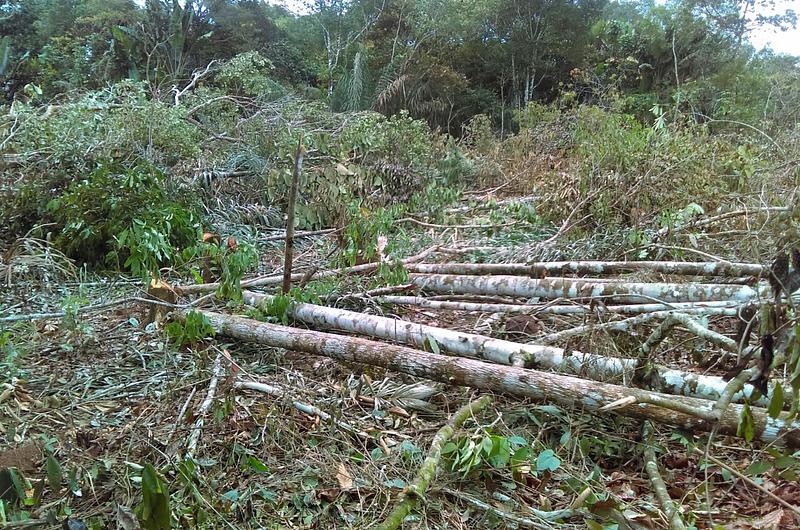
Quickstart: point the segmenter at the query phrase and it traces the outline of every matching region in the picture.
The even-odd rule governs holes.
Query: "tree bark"
[[[561,305],[527,304],[479,303],[470,302],[433,300],[425,297],[409,296],[381,295],[376,298],[376,302],[399,305],[408,305],[434,309],[456,310],[477,312],[500,313],[549,314],[565,315],[602,314],[606,313],[632,315],[650,313],[660,311],[675,311],[712,316],[737,316],[740,303],[725,301],[691,303],[661,304],[631,304],[615,306],[599,306],[595,308],[579,304]]]
[[[284,255],[284,269],[282,281],[282,293],[287,294],[291,288],[292,278],[292,271],[294,240],[295,210],[300,178],[302,173],[303,161],[305,151],[303,143],[304,140],[302,132],[298,141],[292,178],[288,199]]]
[[[597,411],[607,404],[627,400],[614,410],[617,414],[641,420],[649,420],[674,426],[693,432],[711,430],[716,424],[719,434],[736,436],[742,405],[730,405],[716,422],[708,420],[713,416],[713,402],[701,399],[663,394],[556,374],[515,367],[496,365],[476,360],[450,357],[374,341],[264,323],[242,317],[203,312],[218,333],[232,338],[260,343],[269,346],[328,357],[341,361],[369,364],[422,378],[549,402],[568,407],[581,407],[588,411]],[[800,448],[800,422],[789,420],[784,412],[776,419],[771,419],[764,408],[751,407],[754,440],[769,443],[778,442],[794,449]],[[185,318],[186,311],[177,313],[177,318]]]
[[[428,292],[512,296],[517,297],[554,299],[558,298],[579,299],[588,299],[602,297],[607,301],[619,303],[641,303],[645,301],[652,301],[672,303],[678,302],[734,301],[745,302],[755,299],[759,294],[768,295],[768,289],[764,289],[763,293],[748,286],[717,284],[706,284],[592,282],[559,278],[534,279],[510,275],[487,276],[428,274],[411,274],[410,282],[419,288]]]

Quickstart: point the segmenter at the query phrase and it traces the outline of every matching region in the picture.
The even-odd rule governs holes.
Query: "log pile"
[[[229,339],[330,358],[342,362],[369,365],[427,380],[556,405],[596,415],[616,414],[640,423],[647,439],[657,423],[696,433],[729,436],[795,450],[800,448],[800,424],[796,383],[800,378],[792,325],[770,329],[757,323],[758,315],[781,306],[769,270],[757,264],[720,262],[698,263],[660,262],[570,262],[491,264],[425,263],[436,251],[436,247],[403,261],[409,283],[344,295],[324,303],[309,303],[284,294],[251,290],[277,284],[277,275],[243,283],[243,302],[291,325],[280,325],[213,311],[199,311],[217,333]],[[467,416],[486,405],[490,398],[486,395],[462,407],[435,436],[414,483],[406,489],[380,528],[398,528],[417,505],[435,477],[444,446]],[[671,499],[652,445],[646,445],[642,463],[656,498],[672,528],[685,528],[679,505]],[[293,401],[294,407],[324,419],[342,431],[365,440],[371,437],[311,405]],[[677,363],[661,354],[671,340],[673,350],[685,348],[687,341],[709,358]],[[369,273],[379,268],[373,263],[348,269],[315,272],[320,278]],[[551,512],[533,511],[537,517],[552,515],[555,521],[585,515],[577,499],[572,509]],[[464,501],[525,526],[533,520],[502,512],[472,497]],[[282,390],[255,382],[239,382],[235,385],[283,396]],[[375,308],[405,310],[406,317],[374,315]],[[764,329],[770,335],[770,352],[765,354]],[[177,319],[187,319],[188,309],[174,312]],[[176,289],[184,295],[209,288]],[[761,338],[751,341],[752,330],[760,328]],[[781,372],[794,375],[781,379],[769,375]],[[622,336],[627,347],[620,348],[614,341]],[[330,306],[337,301],[351,309]],[[737,365],[727,375],[723,368]]]
[[[548,318],[581,318],[583,323],[553,332],[534,335],[523,341],[417,322],[297,301],[286,301],[286,317],[294,326],[284,327],[217,313],[205,313],[219,333],[232,338],[349,361],[374,365],[432,380],[572,406],[602,414],[610,412],[690,429],[736,435],[752,431],[756,439],[800,448],[800,426],[788,411],[797,400],[791,391],[783,391],[774,404],[773,382],[767,395],[760,395],[749,382],[771,367],[741,367],[739,377],[727,377],[657,361],[658,346],[673,333],[688,335],[725,362],[758,357],[758,345],[735,340],[707,323],[712,318],[724,320],[717,327],[737,321],[743,308],[755,306],[771,297],[770,285],[762,278],[769,273],[759,264],[719,262],[699,263],[665,262],[565,262],[513,264],[419,263],[436,250],[430,249],[404,261],[415,296],[397,296],[380,293],[369,299],[386,307],[414,307],[451,311],[466,317],[490,313],[496,319],[519,314],[531,320],[533,328]],[[615,333],[637,338],[637,347],[618,355],[574,349],[587,336],[611,338]],[[245,289],[244,303],[268,311],[276,296]],[[659,281],[631,281],[622,274],[659,275]],[[253,287],[272,285],[272,279],[241,283]],[[322,271],[321,278],[357,271]],[[587,275],[594,277],[548,277],[550,273]],[[787,362],[781,351],[770,361],[774,364]],[[740,423],[747,417],[753,429],[743,430]],[[198,290],[184,287],[177,292],[185,294]],[[699,282],[685,281],[689,277],[700,278]],[[792,387],[784,381],[781,390]]]

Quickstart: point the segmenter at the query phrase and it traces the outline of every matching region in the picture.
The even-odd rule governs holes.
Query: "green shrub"
[[[48,210],[60,232],[55,241],[56,246],[75,259],[94,264],[104,261],[130,271],[138,276],[157,275],[159,266],[173,259],[176,249],[195,244],[199,240],[200,230],[199,216],[194,206],[171,198],[164,189],[162,175],[144,163],[127,169],[116,162],[107,162],[94,171],[84,180],[74,182],[63,193],[48,204]]]

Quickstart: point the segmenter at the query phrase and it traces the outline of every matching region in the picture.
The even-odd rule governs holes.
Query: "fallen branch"
[[[650,422],[644,422],[643,430],[645,447],[644,452],[644,468],[649,477],[652,488],[656,498],[664,511],[669,521],[671,530],[683,530],[686,528],[680,516],[680,511],[669,495],[667,487],[660,474],[654,448],[650,439],[652,437],[653,427]]]
[[[404,222],[408,222],[420,226],[427,228],[454,229],[494,229],[513,226],[521,223],[516,221],[499,224],[485,224],[457,225],[448,225],[429,223],[410,217],[405,217],[395,221],[394,224],[399,224]]]
[[[727,301],[666,304],[630,304],[614,306],[600,306],[592,307],[580,304],[562,305],[483,303],[435,300],[429,298],[412,296],[380,296],[375,300],[381,303],[416,306],[433,309],[457,310],[496,313],[552,314],[563,315],[603,313],[624,314],[639,314],[663,311],[677,311],[718,316],[737,316],[739,303]]]
[[[335,233],[339,231],[339,229],[322,229],[320,230],[294,232],[293,236],[295,239],[303,237],[311,237],[319,235],[325,235]],[[286,237],[286,234],[284,230],[284,234],[280,235],[270,236],[259,238],[259,242],[281,241],[285,241]]]
[[[738,344],[732,339],[703,327],[700,323],[683,313],[672,311],[658,311],[620,320],[596,324],[589,324],[546,335],[542,340],[545,344],[551,344],[579,336],[599,331],[609,331],[632,332],[634,327],[655,320],[662,319],[666,320],[671,319],[676,323],[684,324],[692,333],[726,350],[734,353],[738,353]]]
[[[733,301],[746,302],[769,293],[766,289],[762,292],[746,286],[719,284],[635,283],[597,282],[559,278],[532,279],[519,276],[499,275],[495,276],[444,275],[440,274],[411,274],[410,283],[428,292],[512,296],[516,297],[553,299],[557,298],[586,299],[601,297],[609,298],[618,303],[637,303],[644,299],[670,303],[676,302]]]
[[[496,365],[476,360],[428,353],[406,347],[320,332],[259,322],[255,320],[209,312],[203,312],[217,332],[222,335],[284,349],[329,357],[341,361],[368,364],[427,379],[548,402],[570,407],[577,406],[589,411],[597,411],[606,404],[631,396],[636,402],[615,409],[615,414],[672,425],[692,432],[707,431],[716,426],[720,434],[736,436],[742,405],[730,405],[715,423],[713,419],[713,402],[684,396],[675,396],[568,376],[508,366]],[[776,419],[770,418],[763,407],[750,407],[753,424],[753,440],[769,443],[780,443],[795,449],[800,448],[800,420],[790,420],[785,412]],[[177,318],[185,318],[185,312],[176,312]]]
[[[205,416],[209,410],[213,402],[215,396],[218,383],[222,370],[222,351],[216,357],[213,364],[211,377],[207,394],[196,413],[197,419],[188,440],[187,445],[186,455],[189,459],[193,457],[197,446],[204,423]]]
[[[477,400],[461,407],[437,433],[434,437],[425,459],[413,482],[404,491],[403,498],[382,523],[378,526],[378,530],[394,530],[400,527],[404,519],[417,505],[420,499],[424,494],[434,477],[441,458],[442,447],[452,438],[456,431],[469,417],[473,416],[488,405],[491,401],[491,396],[483,396]]]
[[[340,428],[345,431],[365,439],[370,439],[369,434],[354,427],[347,423],[333,417],[329,414],[315,406],[292,399],[282,389],[267,384],[251,381],[237,381],[234,385],[235,388],[251,390],[261,392],[282,399],[288,399],[294,408],[310,416],[315,416],[324,422],[328,422]]]
[[[323,271],[319,272],[315,275],[316,279],[359,274],[374,271],[378,269],[380,263],[374,262],[341,269]],[[281,284],[283,281],[283,274],[273,274],[241,281],[241,288],[272,286]],[[181,295],[185,295],[203,292],[214,291],[220,287],[220,283],[216,282],[212,283],[200,284],[175,287],[176,292]],[[433,246],[416,255],[400,260],[405,265],[423,260],[439,247]],[[291,274],[291,282],[302,281],[305,276],[304,273]]]
[[[540,278],[565,274],[614,274],[636,272],[647,272],[680,275],[737,277],[742,276],[759,277],[766,273],[765,268],[759,264],[724,262],[629,261],[556,261],[558,262],[514,263],[447,263],[439,264],[419,263],[408,267],[409,272],[432,274],[489,275],[519,275]]]
[[[480,509],[493,514],[502,519],[509,521],[526,528],[535,528],[545,530],[553,530],[552,522],[585,514],[577,510],[569,509],[550,511],[539,510],[531,508],[527,508],[538,520],[520,516],[506,512],[486,502],[464,493],[448,488],[441,488],[442,492],[468,503]],[[540,521],[550,522],[552,524],[546,524]]]
[[[673,227],[665,227],[659,230],[655,235],[653,239],[655,241],[664,236],[670,233],[686,229],[695,229],[707,226],[714,223],[724,220],[739,216],[744,216],[757,213],[770,213],[774,212],[778,213],[791,211],[791,207],[759,207],[755,208],[745,209],[726,212],[718,215],[690,222]]]
[[[432,340],[443,350],[455,354],[482,358],[499,364],[560,370],[598,380],[630,380],[637,368],[637,360],[611,357],[535,344],[525,344],[401,320],[305,303],[293,303],[287,310],[289,317],[307,324],[394,341],[425,349],[430,348]],[[703,399],[717,400],[728,384],[721,378],[673,370],[663,366],[653,365],[649,379],[652,387],[671,394],[689,395]],[[244,290],[243,295],[245,303],[256,306],[269,303],[273,298],[269,295]],[[741,401],[752,395],[751,387],[735,396],[735,401]]]
[[[77,314],[101,311],[122,305],[133,303],[140,303],[171,308],[184,307],[173,304],[155,300],[138,297],[131,297],[89,306],[80,307],[75,310]],[[67,313],[63,311],[58,312],[40,313],[34,313],[15,315],[0,317],[0,322],[30,321],[57,318],[63,318]]]

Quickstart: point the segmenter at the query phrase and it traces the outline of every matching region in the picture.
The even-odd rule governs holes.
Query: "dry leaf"
[[[351,476],[342,462],[338,464],[336,475],[337,480],[342,490],[348,490],[352,489],[353,485],[353,481]]]
[[[117,528],[123,530],[140,530],[141,528],[137,518],[133,511],[129,508],[121,505],[117,505],[116,514]]]

